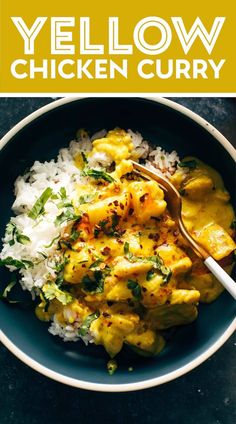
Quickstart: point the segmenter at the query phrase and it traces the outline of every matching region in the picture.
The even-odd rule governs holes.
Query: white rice
[[[28,244],[22,244],[16,241],[13,245],[9,244],[11,236],[6,232],[3,242],[3,248],[0,256],[1,260],[11,257],[20,261],[25,260],[33,262],[33,268],[20,269],[20,282],[23,289],[30,291],[33,297],[47,280],[55,280],[56,274],[54,267],[62,259],[57,251],[57,242],[62,230],[68,223],[63,223],[59,227],[55,225],[55,218],[62,213],[64,209],[58,209],[60,199],[56,200],[51,198],[45,203],[45,214],[35,220],[31,219],[27,214],[32,208],[36,201],[47,187],[51,188],[54,194],[58,194],[62,187],[66,188],[67,200],[72,201],[76,194],[75,185],[86,178],[82,176],[80,170],[75,166],[74,159],[78,152],[89,152],[92,148],[92,141],[105,136],[108,131],[104,130],[99,131],[90,138],[84,130],[79,130],[77,140],[71,141],[69,147],[60,150],[57,159],[42,163],[36,160],[28,173],[18,177],[15,183],[15,200],[11,208],[17,216],[12,217],[10,222],[14,223],[19,231],[31,239]],[[132,139],[134,150],[133,154],[134,158],[146,159],[146,166],[157,169],[168,177],[175,171],[179,158],[175,151],[169,153],[164,151],[161,147],[157,147],[153,150],[148,142],[142,138],[142,134],[127,130]],[[78,339],[78,328],[80,324],[76,320],[73,325],[63,326],[54,319],[49,329],[52,334],[58,335],[65,340],[74,341]],[[104,153],[97,153],[89,158],[89,167],[94,168],[108,168],[112,162],[112,158]],[[87,343],[91,341],[90,336],[86,336],[82,338]],[[15,266],[9,266],[10,272],[15,270]]]
[[[48,330],[52,335],[61,337],[64,341],[72,341],[76,342],[77,341],[81,338],[83,340],[86,345],[88,345],[88,343],[93,343],[93,339],[92,335],[88,332],[89,333],[84,336],[80,336],[78,335],[78,331],[81,325],[81,322],[75,321],[72,326],[72,324],[64,326],[58,321],[55,315]]]

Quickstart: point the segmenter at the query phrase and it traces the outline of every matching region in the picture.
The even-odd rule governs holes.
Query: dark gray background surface
[[[32,370],[17,359],[0,344],[0,424],[46,424],[63,423],[88,424],[107,423],[118,424],[122,423],[151,424],[159,423],[204,424],[233,424],[236,420],[236,365],[235,361],[236,345],[236,335],[234,334],[216,354],[190,373],[176,380],[162,386],[137,392],[111,394],[91,392],[69,387],[48,379]],[[175,98],[174,100],[194,111],[206,119],[225,135],[234,146],[236,146],[236,99],[206,98]],[[10,128],[30,113],[42,106],[54,100],[49,98],[0,98],[0,138],[4,135]]]

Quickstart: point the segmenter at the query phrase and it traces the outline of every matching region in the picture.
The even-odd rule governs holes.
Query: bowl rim
[[[48,377],[61,383],[82,389],[104,392],[124,392],[140,390],[149,388],[163,384],[175,379],[189,372],[201,364],[217,351],[228,339],[236,329],[236,318],[234,318],[227,328],[215,343],[214,343],[199,356],[178,369],[162,376],[144,380],[139,382],[115,384],[95,383],[77,379],[67,376],[51,370],[30,357],[19,348],[0,330],[0,340],[6,348],[10,351],[19,359],[31,368]],[[230,143],[214,126],[194,112],[187,108],[171,100],[161,97],[137,97],[140,99],[155,101],[179,112],[193,120],[207,131],[219,142],[236,163],[236,151]],[[23,128],[31,122],[50,111],[65,104],[80,100],[92,98],[92,96],[77,96],[73,97],[67,97],[56,100],[40,108],[23,119],[10,130],[7,133],[0,141],[0,151],[11,139],[15,135]],[[107,99],[111,99],[109,96]]]

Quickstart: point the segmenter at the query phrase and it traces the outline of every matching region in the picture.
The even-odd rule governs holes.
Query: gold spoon
[[[186,228],[182,219],[182,200],[180,195],[176,188],[164,177],[150,170],[145,167],[134,161],[131,161],[133,165],[134,169],[138,174],[147,179],[152,179],[158,182],[159,186],[163,189],[168,206],[170,212],[172,217],[177,223],[179,227],[180,231],[182,235],[187,241],[196,254],[203,260],[205,265],[235,299],[236,299],[236,283],[224,270],[209,254],[200,244],[195,241]]]

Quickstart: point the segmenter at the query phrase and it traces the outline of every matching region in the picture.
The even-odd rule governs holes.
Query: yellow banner
[[[194,2],[185,0],[160,2],[149,0],[142,2],[122,0],[115,2],[101,0],[82,2],[75,0],[64,2],[44,0],[38,2],[1,0],[1,36],[0,93],[7,93],[185,93],[236,93],[236,52],[235,48],[236,30],[236,17],[233,1],[220,2],[200,0]]]

